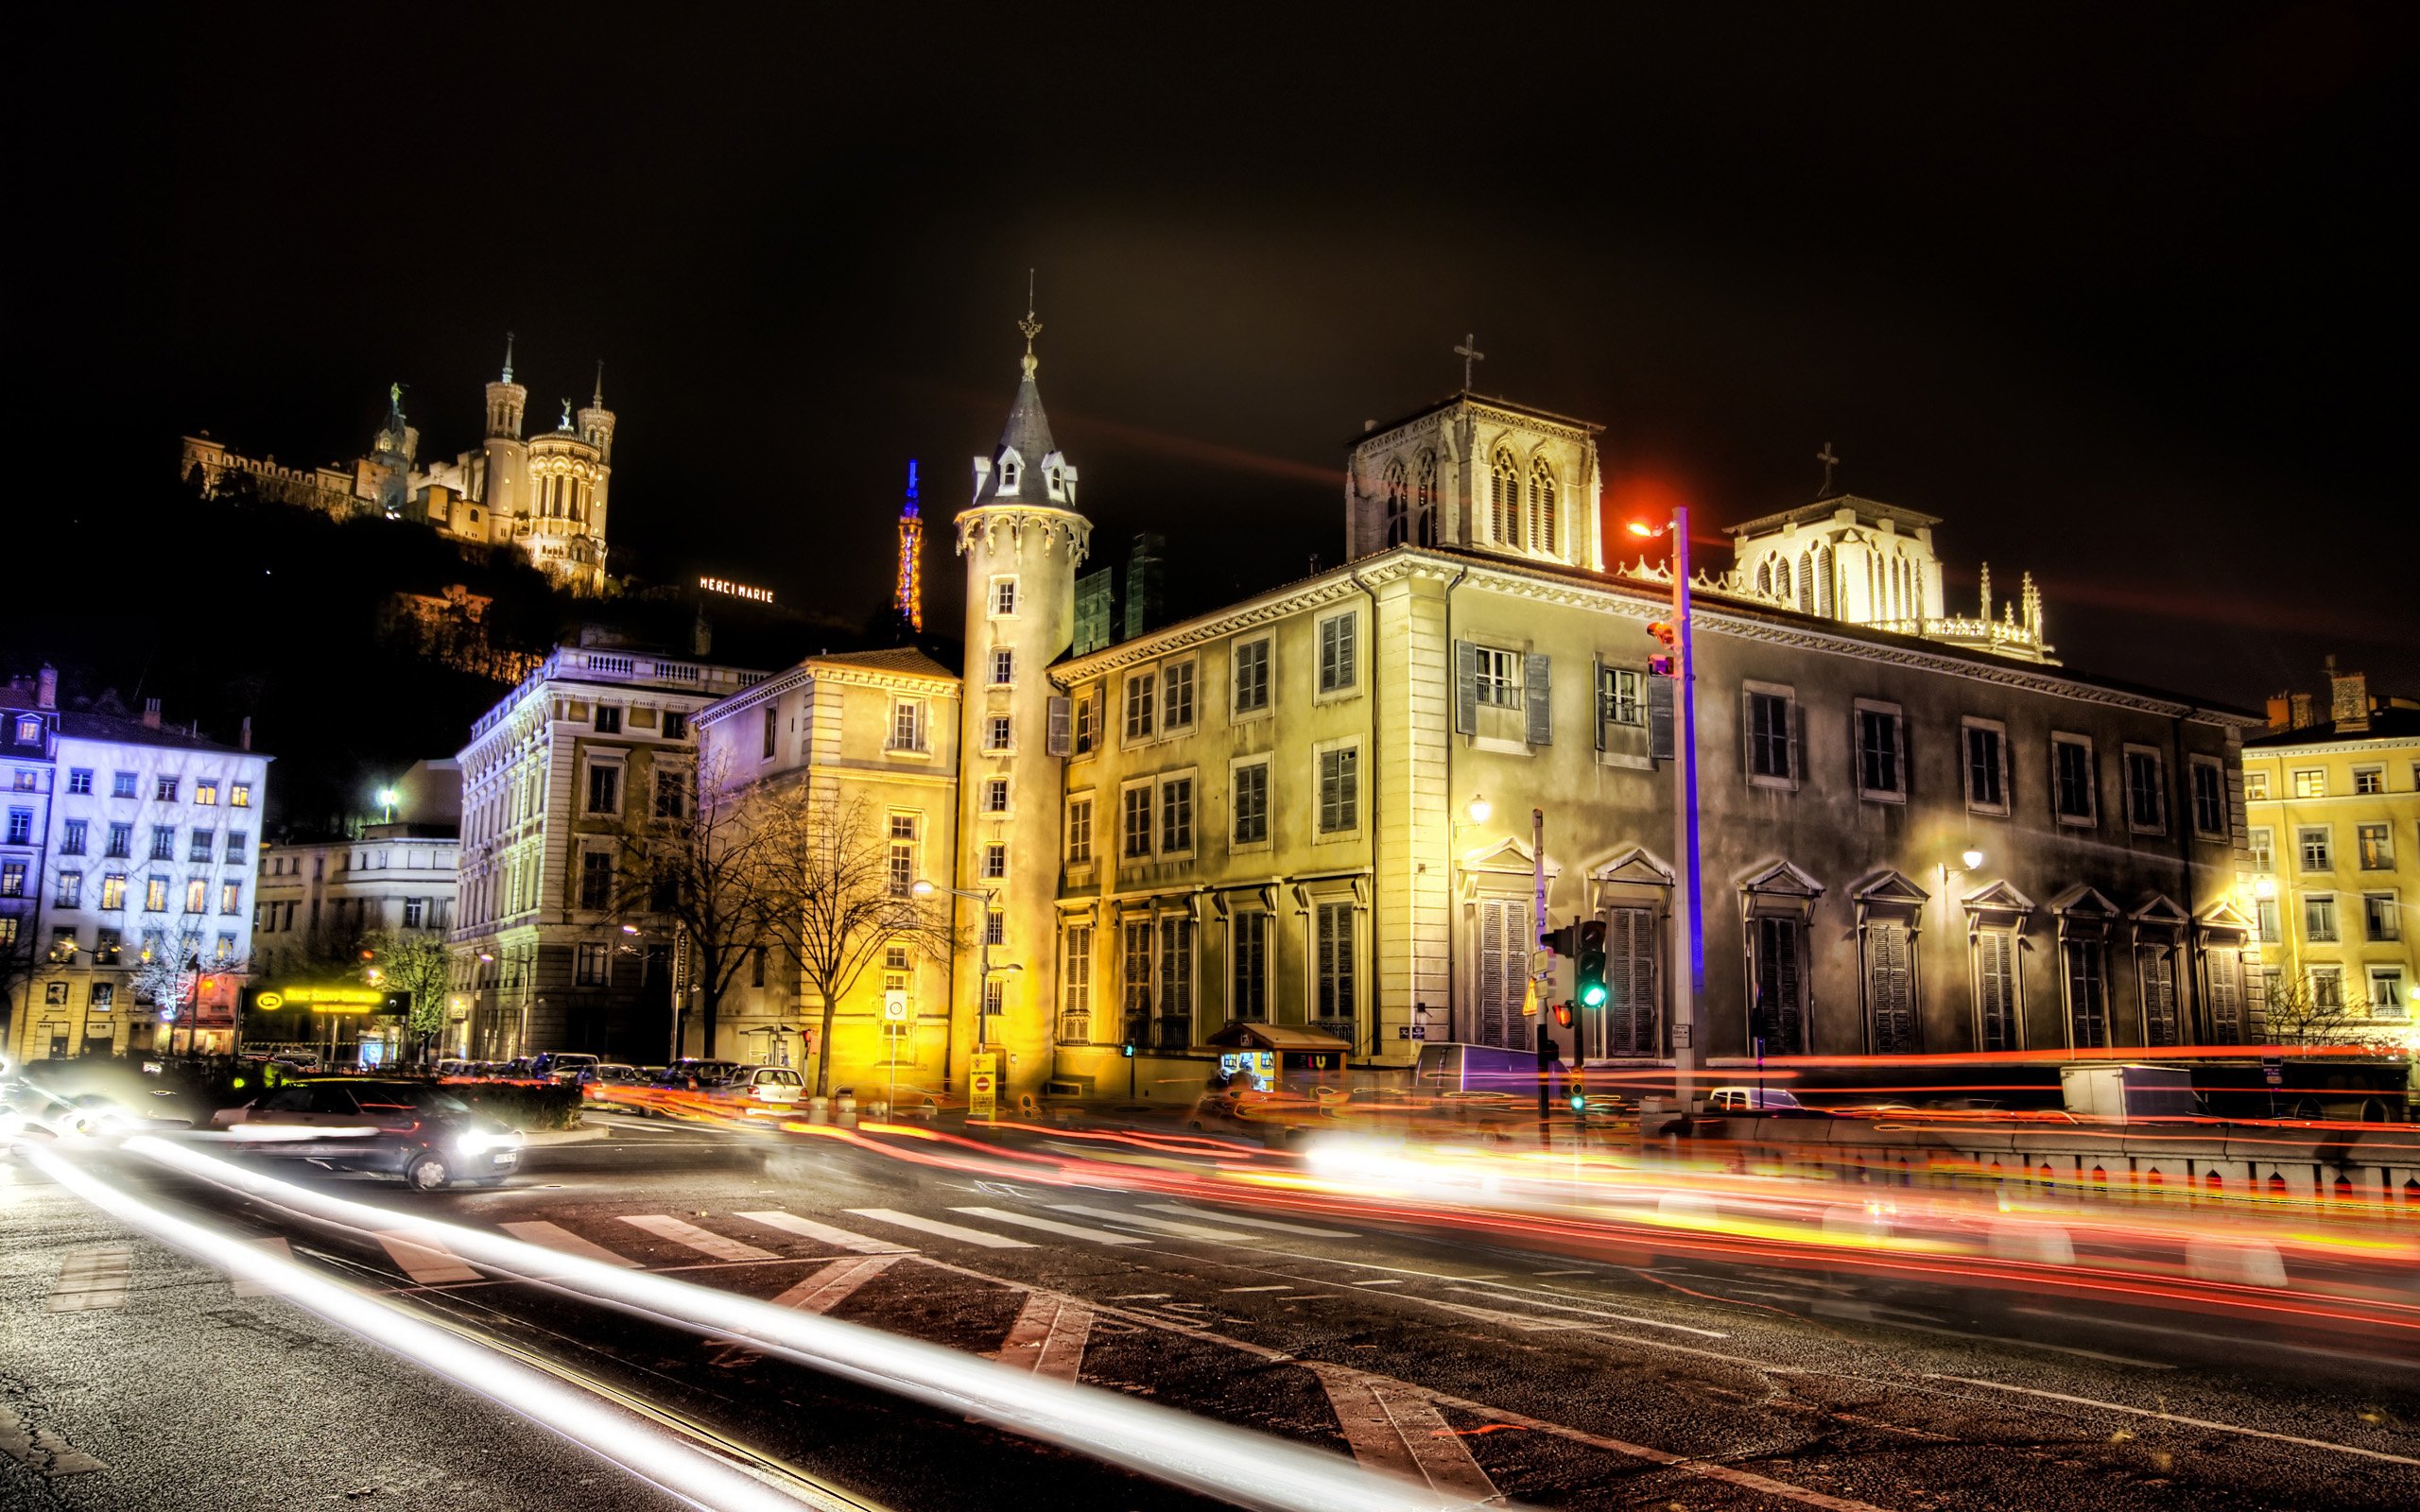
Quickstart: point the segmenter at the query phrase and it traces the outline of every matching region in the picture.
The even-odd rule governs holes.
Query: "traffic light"
[[[1584,1115],[1586,1108],[1586,1097],[1584,1091],[1576,1090],[1568,1094],[1567,1103],[1574,1115]]]
[[[1647,630],[1664,648],[1661,654],[1652,655],[1649,658],[1648,669],[1651,676],[1672,677],[1677,638],[1673,625],[1663,620],[1649,623]]]
[[[1606,947],[1607,926],[1603,920],[1593,919],[1581,922],[1576,961],[1576,976],[1579,1004],[1591,1007],[1600,1006],[1607,1001],[1608,993],[1606,983],[1607,960]]]
[[[1567,1000],[1553,1005],[1552,1013],[1556,1024],[1561,1027],[1570,1027],[1574,1021],[1574,1005]]]
[[[1132,1040],[1127,1040],[1121,1046],[1121,1056],[1125,1058],[1133,1058],[1136,1054],[1136,1045]]]

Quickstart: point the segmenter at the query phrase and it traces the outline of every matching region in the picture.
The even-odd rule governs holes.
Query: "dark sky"
[[[13,271],[7,292],[18,450],[86,491],[170,468],[175,436],[193,428],[296,462],[364,448],[394,378],[430,452],[468,448],[509,327],[537,422],[605,359],[607,402],[620,414],[612,531],[656,578],[715,571],[857,619],[889,591],[890,526],[908,457],[925,462],[935,608],[957,612],[946,525],[1011,396],[1028,266],[1038,267],[1044,397],[1108,554],[1142,527],[1168,536],[1180,603],[1204,607],[1338,557],[1343,440],[1452,389],[1466,330],[1487,353],[1477,387],[1601,422],[1613,499],[1677,486],[1710,527],[1810,497],[1826,439],[1851,490],[1938,515],[1956,603],[1985,558],[2005,592],[2031,567],[2069,664],[2240,703],[2314,679],[2324,652],[2420,694],[2409,212],[2416,31],[2408,8],[2201,5],[2072,8],[1649,8],[1583,24],[1505,9],[1142,7],[786,8],[655,27],[614,8],[321,7],[269,26],[208,9],[80,8],[26,39],[12,65]]]

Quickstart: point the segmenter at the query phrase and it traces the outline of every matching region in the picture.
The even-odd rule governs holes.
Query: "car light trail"
[[[128,1141],[126,1148],[199,1177],[345,1228],[429,1239],[467,1261],[708,1337],[735,1341],[831,1374],[991,1423],[1220,1500],[1274,1512],[1441,1512],[1478,1504],[1376,1473],[1340,1456],[917,1341],[659,1275],[634,1272],[486,1232],[310,1191],[151,1136]]]
[[[687,1504],[718,1512],[794,1512],[802,1505],[844,1512],[870,1504],[828,1494],[793,1495],[547,1373],[222,1232],[170,1213],[43,1149],[32,1146],[20,1152],[35,1166],[95,1208],[135,1229],[308,1310],[350,1334],[431,1371],[537,1424]]]

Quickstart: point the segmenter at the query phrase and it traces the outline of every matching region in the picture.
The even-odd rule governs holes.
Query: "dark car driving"
[[[422,1191],[457,1184],[495,1185],[517,1168],[523,1139],[519,1131],[476,1112],[447,1090],[423,1081],[331,1076],[292,1082],[243,1108],[219,1113],[215,1121],[257,1154],[307,1160],[334,1169],[394,1174]]]

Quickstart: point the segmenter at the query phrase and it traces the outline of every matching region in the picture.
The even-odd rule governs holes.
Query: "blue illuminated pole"
[[[1687,507],[1675,506],[1671,522],[1674,625],[1677,634],[1675,667],[1677,729],[1674,744],[1676,785],[1676,885],[1680,905],[1675,911],[1676,960],[1685,963],[1686,975],[1675,981],[1673,1031],[1677,1099],[1683,1113],[1688,1109],[1697,1057],[1697,1009],[1704,990],[1703,923],[1699,885],[1700,837],[1693,681],[1694,672]]]

